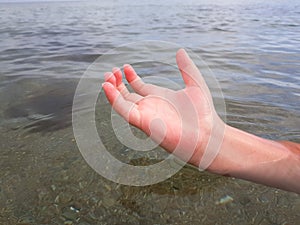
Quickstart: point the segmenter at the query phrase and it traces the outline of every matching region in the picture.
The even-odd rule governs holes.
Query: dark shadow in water
[[[59,82],[61,83],[54,82],[39,90],[34,92],[34,95],[32,94],[24,98],[22,102],[11,106],[5,110],[4,114],[6,118],[16,119],[17,118],[26,118],[28,122],[21,128],[27,129],[30,133],[39,132],[44,133],[63,129],[71,125],[71,118],[72,106],[73,98],[76,86],[76,82]]]

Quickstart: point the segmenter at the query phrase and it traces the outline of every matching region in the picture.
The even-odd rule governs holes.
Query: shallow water
[[[173,42],[183,47],[188,47],[200,56],[209,66],[218,80],[225,96],[227,122],[236,127],[267,138],[300,141],[300,62],[300,5],[295,1],[276,1],[272,3],[249,2],[245,3],[219,3],[211,4],[200,1],[168,1],[162,3],[132,2],[120,1],[108,1],[0,4],[0,158],[0,224],[182,224],[295,224],[299,221],[300,199],[298,195],[243,181],[199,172],[192,168],[186,167],[169,179],[161,183],[145,187],[133,187],[115,184],[103,178],[92,170],[83,159],[74,140],[71,117],[73,95],[79,79],[91,63],[110,49],[128,43],[150,39]],[[113,134],[110,124],[110,107],[103,101],[99,106],[96,117],[104,144],[114,156],[126,163],[144,165],[166,157],[166,153],[159,149],[147,155],[137,154],[123,146]],[[179,83],[178,75],[171,69],[162,70],[159,64],[153,69],[140,70],[144,77],[160,74]],[[221,200],[233,198],[225,203]]]

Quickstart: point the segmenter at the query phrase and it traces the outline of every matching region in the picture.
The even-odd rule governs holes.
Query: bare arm
[[[136,93],[130,93],[122,81],[122,72],[117,67],[111,72],[106,73],[103,88],[108,99],[115,110],[126,120],[143,131],[167,151],[173,153],[183,160],[197,167],[201,164],[201,159],[205,158],[205,154],[213,152],[217,153],[205,169],[213,173],[227,175],[295,192],[300,194],[300,144],[288,142],[278,142],[264,139],[229,126],[222,121],[214,109],[211,94],[200,72],[184,50],[177,51],[176,60],[186,86],[183,90],[175,91],[153,85],[145,84],[130,65],[124,65],[125,78]],[[220,145],[210,145],[210,143],[220,143]]]
[[[229,126],[227,126],[224,140],[219,154],[212,165],[207,169],[213,172],[218,168],[214,168],[214,163],[219,164],[217,163],[223,164],[226,169],[220,172],[221,175],[224,172],[231,176],[243,179],[293,192],[300,193],[300,144],[289,142],[280,142],[264,139],[237,129]]]

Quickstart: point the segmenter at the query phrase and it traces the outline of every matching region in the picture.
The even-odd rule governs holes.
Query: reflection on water
[[[267,138],[300,141],[300,103],[300,63],[300,4],[290,1],[263,3],[254,2],[225,4],[211,4],[200,1],[187,0],[184,5],[179,1],[165,1],[161,3],[119,1],[10,4],[0,4],[0,106],[0,206],[0,224],[220,224],[296,224],[299,220],[300,199],[298,195],[234,179],[199,172],[192,167],[185,167],[172,177],[161,183],[145,187],[133,187],[115,184],[99,176],[85,163],[75,143],[71,123],[71,110],[74,92],[79,78],[95,59],[107,51],[121,44],[148,39],[170,41],[191,49],[204,59],[219,80],[224,93],[227,109],[227,122],[236,127]],[[100,135],[107,149],[118,159],[133,165],[147,165],[163,159],[168,155],[160,148],[144,153],[136,152],[122,145],[114,135],[110,122],[110,106],[103,101],[96,109],[96,121]],[[140,68],[143,76],[169,74],[168,78],[180,83],[178,74],[173,74],[173,70],[157,66],[154,70]],[[234,200],[220,204],[228,196]]]

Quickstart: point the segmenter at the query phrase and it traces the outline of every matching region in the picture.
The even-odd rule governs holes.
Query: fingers
[[[114,75],[110,72],[106,72],[104,75],[105,81],[110,83],[114,86],[116,86],[116,79]]]
[[[105,74],[105,81],[110,83],[117,88],[117,89],[122,95],[125,99],[129,101],[134,102],[140,101],[143,97],[135,93],[130,93],[123,82],[122,81],[122,73],[120,69],[118,68],[113,68],[113,73],[108,72],[106,73]]]
[[[176,59],[178,67],[182,75],[184,81],[187,87],[190,86],[196,86],[200,88],[205,92],[210,95],[210,92],[203,77],[200,72],[196,66],[190,58],[184,49],[179,49],[176,55]]]
[[[140,77],[138,76],[134,70],[131,65],[125,64],[124,67],[124,72],[127,80],[135,92],[142,96],[144,96],[151,95],[151,94],[163,96],[169,93],[170,92],[172,92],[172,90],[154,85],[144,83]]]
[[[122,73],[120,69],[116,67],[115,66],[112,70],[113,73],[116,79],[116,83],[117,87],[121,85],[122,83],[123,85],[122,78]]]
[[[111,82],[104,82],[102,85],[103,88],[106,96],[108,100],[112,106],[115,111],[123,117],[126,121],[135,126],[138,127],[140,126],[140,114],[137,108],[137,105],[132,102],[125,99],[124,99],[122,95]]]

